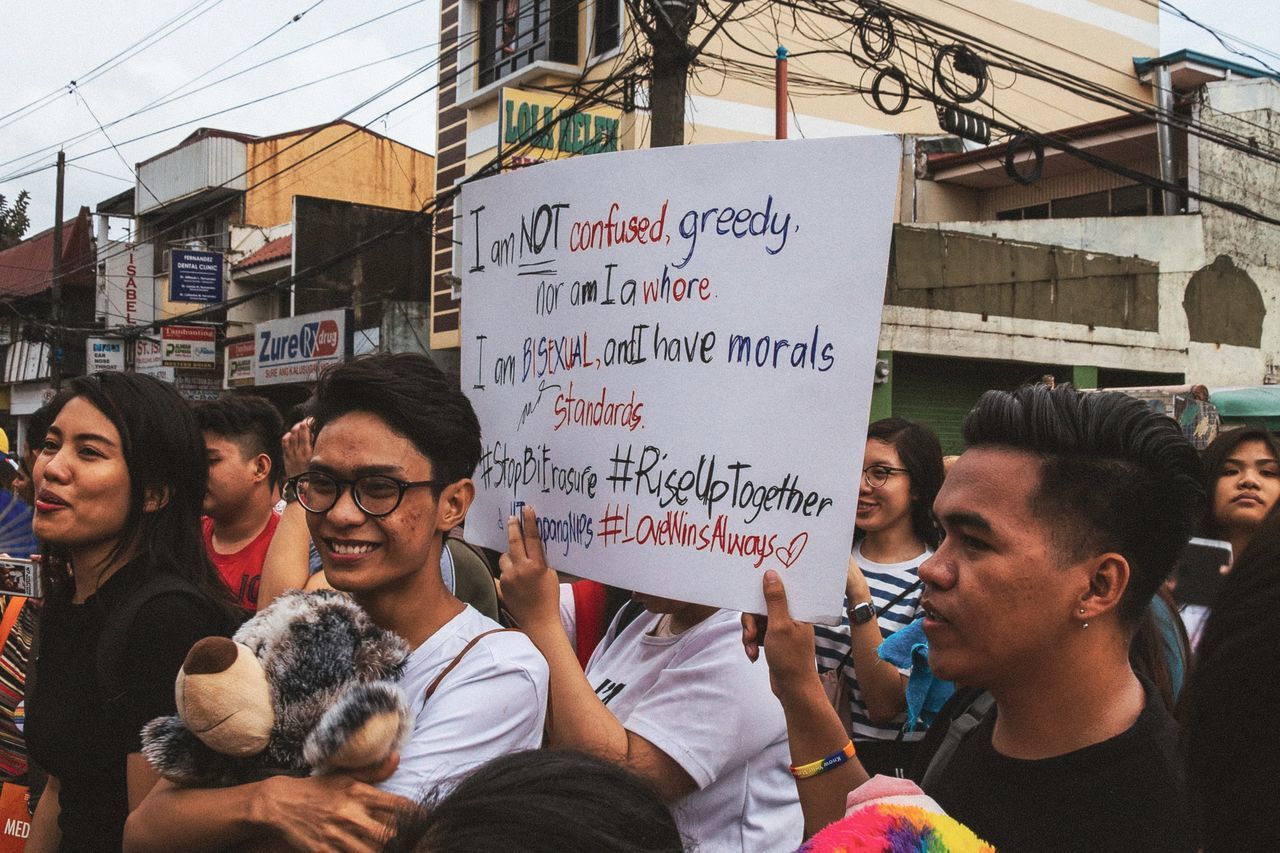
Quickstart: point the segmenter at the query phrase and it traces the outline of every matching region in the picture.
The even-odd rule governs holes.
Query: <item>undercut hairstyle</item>
[[[574,750],[548,749],[518,752],[495,759],[469,775],[448,794],[430,797],[416,809],[403,814],[383,853],[470,853],[474,851],[518,850],[525,853],[680,853],[685,849],[678,826],[652,784],[613,763]]]
[[[871,423],[866,438],[880,440],[894,447],[911,480],[911,521],[913,533],[932,550],[938,547],[940,536],[932,511],[933,504],[944,478],[944,471],[940,441],[935,433],[927,426],[898,417],[890,417]]]
[[[1204,628],[1197,658],[1179,707],[1193,814],[1199,833],[1199,848],[1207,852],[1280,849],[1280,811],[1275,808],[1275,769],[1280,763],[1280,739],[1266,735],[1263,725],[1280,705],[1280,681],[1274,677],[1275,639],[1280,632],[1280,514],[1273,509],[1223,580]]]
[[[1170,573],[1194,529],[1205,504],[1198,455],[1172,418],[1152,412],[1143,401],[1115,392],[1083,393],[1066,384],[1053,388],[1043,385],[1026,385],[1013,392],[987,391],[964,421],[963,436],[967,447],[1000,447],[1027,452],[1040,458],[1040,480],[1031,497],[1031,510],[1049,532],[1062,566],[1111,551],[1122,555],[1129,563],[1130,575],[1117,612],[1123,624],[1135,629],[1155,592]]]
[[[1241,444],[1257,440],[1265,445],[1276,460],[1280,462],[1280,441],[1267,429],[1255,427],[1246,427],[1221,432],[1204,450],[1201,455],[1205,487],[1208,500],[1200,528],[1202,535],[1212,538],[1223,538],[1223,531],[1214,516],[1213,496],[1218,481],[1223,475],[1227,459],[1233,455]]]
[[[312,404],[313,436],[317,437],[328,423],[351,412],[368,412],[385,422],[391,429],[407,438],[431,463],[433,479],[449,484],[472,476],[481,456],[480,425],[470,402],[461,390],[458,381],[449,377],[426,355],[415,353],[379,353],[365,356],[332,366],[323,373],[318,383]]]
[[[278,487],[283,481],[284,474],[283,453],[281,440],[284,430],[282,418],[276,408],[266,399],[255,396],[232,395],[195,405],[194,412],[201,431],[213,434],[237,444],[246,460],[265,453],[270,461],[269,485]]]
[[[207,460],[202,436],[190,407],[172,386],[148,375],[108,371],[72,379],[65,395],[56,396],[50,426],[70,399],[83,398],[106,417],[118,431],[129,480],[128,493],[118,496],[128,507],[121,536],[107,562],[113,561],[136,546],[137,556],[129,571],[140,582],[151,575],[168,572],[185,577],[231,614],[235,613],[229,591],[208,558],[201,531],[201,510],[206,490]],[[44,545],[42,571],[50,599],[61,603],[70,602],[75,585],[68,571],[70,554],[63,548]],[[164,496],[160,506],[149,513],[144,508],[148,492]]]

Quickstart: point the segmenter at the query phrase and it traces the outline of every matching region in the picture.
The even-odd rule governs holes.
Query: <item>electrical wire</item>
[[[412,0],[390,11],[382,13],[283,53],[272,56],[253,65],[224,76],[197,88],[180,94],[155,100],[126,114],[106,123],[105,127],[109,129],[127,120],[187,98],[248,73],[278,62],[382,20],[397,13],[422,4],[426,0]],[[94,129],[82,132],[18,156],[0,162],[0,169],[21,161],[39,157],[61,148],[70,148],[98,132]]]

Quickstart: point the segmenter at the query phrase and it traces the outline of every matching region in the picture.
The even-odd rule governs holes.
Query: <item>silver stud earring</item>
[[[1086,629],[1089,627],[1089,623],[1090,622],[1086,621],[1082,624],[1082,628]],[[1079,613],[1083,615],[1086,612],[1084,608],[1080,608]]]

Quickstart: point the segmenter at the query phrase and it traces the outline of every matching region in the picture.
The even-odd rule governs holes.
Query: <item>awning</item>
[[[1211,391],[1210,398],[1224,423],[1246,423],[1265,427],[1274,430],[1280,430],[1280,386],[1258,386],[1242,388]]]

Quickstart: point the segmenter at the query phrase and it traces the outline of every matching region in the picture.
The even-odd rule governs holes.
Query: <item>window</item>
[[[544,60],[569,64],[578,64],[578,0],[480,0],[480,85],[488,85],[536,61]]]
[[[997,220],[1045,219],[1049,218],[1049,203],[1044,203],[1020,208],[1016,208],[998,212],[996,216]]]
[[[1138,216],[1147,215],[1152,212],[1151,199],[1152,191],[1144,185],[1133,185],[1112,190],[1112,214],[1116,216]]]
[[[1110,211],[1109,204],[1109,193],[1105,191],[1091,193],[1060,199],[1056,199],[1051,202],[1051,218],[1071,218],[1108,216]]]
[[[620,44],[621,0],[595,0],[594,37],[593,56],[600,56],[618,48]]]
[[[1140,184],[1058,199],[1045,203],[997,211],[996,219],[1002,221],[1031,219],[1158,215],[1162,213],[1162,192]]]

